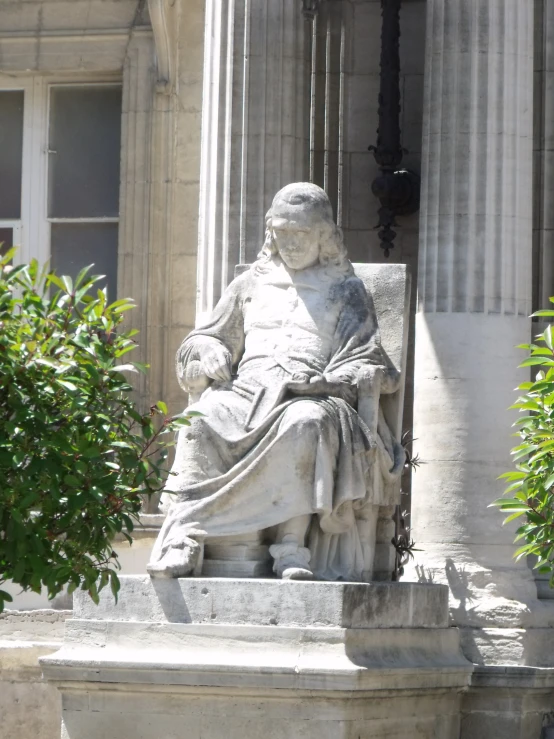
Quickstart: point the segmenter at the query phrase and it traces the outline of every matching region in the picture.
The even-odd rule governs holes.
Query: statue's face
[[[319,227],[305,219],[301,221],[280,216],[272,217],[272,225],[273,237],[280,256],[283,261],[289,269],[300,270],[305,269],[316,264],[319,259],[319,249],[320,231]]]

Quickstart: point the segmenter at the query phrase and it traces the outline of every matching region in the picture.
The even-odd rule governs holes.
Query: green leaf
[[[517,552],[514,553],[514,557],[520,557],[524,555],[526,555],[530,553],[534,545],[530,544],[526,544],[515,551]]]
[[[77,392],[78,388],[77,387],[74,383],[64,380],[58,378],[57,383],[60,385],[71,392]]]
[[[73,282],[70,276],[66,275],[61,276],[61,280],[67,293],[69,294],[72,293],[73,289]]]
[[[75,280],[75,287],[76,289],[81,286],[81,284],[87,274],[92,268],[94,265],[92,264],[82,268],[79,272]]]
[[[509,502],[498,506],[504,512],[527,512],[531,509],[527,504],[523,504],[519,501],[513,503]]]
[[[0,254],[0,267],[4,267],[10,265],[10,264],[14,257],[17,252],[17,247],[12,247],[2,256]],[[4,591],[0,591],[0,593],[2,592]]]
[[[47,280],[48,284],[52,284],[59,288],[61,290],[65,292],[66,292],[66,287],[65,285],[59,277],[53,273],[51,273],[47,276]]]
[[[132,362],[133,366],[138,370],[144,374],[146,374],[149,367],[149,365],[147,364],[142,363],[138,362]]]
[[[528,508],[523,509],[510,514],[507,518],[504,519],[503,524],[506,524],[517,518],[522,516],[523,514],[527,509]]]
[[[109,572],[110,580],[110,584],[111,590],[117,604],[118,599],[118,595],[121,585],[118,577],[115,571],[111,570]]]
[[[553,485],[554,487],[554,473],[547,478],[547,479],[544,484],[545,489],[550,489]]]
[[[121,305],[114,308],[113,309],[113,313],[118,314],[136,308],[135,304],[129,304],[125,305]]]
[[[554,360],[550,360],[545,357],[539,356],[532,356],[522,362],[519,366],[521,368],[538,365],[547,366],[554,366]]]
[[[134,365],[129,363],[125,364],[117,365],[109,369],[110,372],[123,372],[127,371],[136,372],[138,371]]]
[[[543,333],[544,339],[546,344],[551,351],[553,349],[552,330],[553,326],[548,326]]]
[[[504,473],[499,475],[497,479],[507,479],[511,481],[514,480],[521,480],[526,477],[526,473],[520,470],[516,471],[512,471]]]
[[[86,448],[85,448],[82,453],[86,458],[95,458],[100,456],[102,452],[101,448],[97,446],[91,446]]]

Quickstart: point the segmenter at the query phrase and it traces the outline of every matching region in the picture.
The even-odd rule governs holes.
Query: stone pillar
[[[163,398],[172,412],[181,412],[185,399],[175,376],[174,357],[180,342],[193,329],[196,299],[197,239],[200,180],[200,146],[202,103],[204,0],[149,0],[149,12],[154,32],[156,85],[152,101],[150,152],[150,193],[147,313],[146,331],[148,346],[147,361],[151,368],[148,375],[148,399],[150,403]]]
[[[154,53],[152,34],[131,32],[123,69],[122,134],[120,199],[121,205],[119,236],[118,269],[118,296],[132,296],[137,302],[137,309],[126,315],[126,328],[139,330],[139,348],[134,357],[135,361],[150,362],[147,340],[148,308],[148,277],[151,182],[150,158],[152,127],[152,101],[154,93],[153,57]],[[148,380],[146,375],[139,375],[135,384],[142,407],[152,402],[148,395]]]
[[[309,25],[303,17],[302,3],[296,0],[209,0],[206,4],[205,35],[204,90],[203,104],[197,310],[202,313],[210,310],[232,278],[235,264],[252,262],[263,243],[265,214],[276,191],[286,184],[308,178],[308,62],[306,58]]]
[[[533,0],[428,0],[419,268],[419,305],[416,323],[414,434],[422,464],[414,476],[412,526],[418,550],[411,577],[449,583],[451,614],[455,623],[469,627],[474,646],[487,628],[523,628],[545,624],[544,608],[537,600],[535,583],[526,562],[514,563],[513,527],[502,527],[503,516],[488,504],[501,495],[504,486],[496,477],[511,467],[509,450],[516,442],[511,436],[514,417],[507,409],[515,400],[514,388],[526,375],[516,368],[525,355],[514,347],[530,338],[532,236],[531,209],[533,46]],[[526,662],[530,641],[517,634],[506,641],[503,654],[479,645],[470,655],[474,661]]]

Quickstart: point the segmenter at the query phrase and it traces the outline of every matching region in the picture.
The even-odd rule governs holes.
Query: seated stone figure
[[[281,578],[368,581],[371,577],[377,513],[383,487],[398,478],[404,461],[381,413],[371,429],[356,412],[359,373],[376,386],[376,403],[380,392],[393,392],[400,379],[382,351],[374,309],[362,282],[353,273],[325,191],[310,183],[297,183],[284,187],[275,197],[266,218],[266,240],[256,262],[230,284],[209,319],[184,340],[177,354],[177,373],[183,389],[199,399],[189,408],[202,414],[179,433],[175,461],[161,504],[168,513],[147,568],[152,576],[178,577],[200,574],[204,539],[264,531],[269,539],[274,571]]]

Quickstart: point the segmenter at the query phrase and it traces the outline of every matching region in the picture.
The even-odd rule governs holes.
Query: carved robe
[[[375,315],[361,280],[321,265],[295,272],[276,259],[265,265],[256,264],[231,283],[207,322],[184,339],[177,355],[177,373],[186,391],[186,368],[200,358],[210,342],[220,342],[231,352],[234,378],[226,384],[213,383],[189,409],[203,413],[179,433],[175,462],[161,504],[169,513],[153,553],[153,561],[194,531],[213,537],[265,530],[303,514],[314,514],[308,537],[312,570],[319,579],[367,580],[367,562],[373,557],[363,533],[364,508],[380,503],[379,480],[392,480],[400,471],[396,446],[381,414],[379,433],[373,435],[356,412],[356,382],[360,368],[369,364],[386,367],[380,344]],[[352,385],[351,404],[339,398],[300,398],[287,391],[287,382],[324,374]]]

